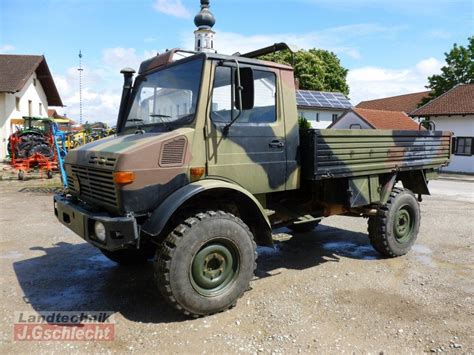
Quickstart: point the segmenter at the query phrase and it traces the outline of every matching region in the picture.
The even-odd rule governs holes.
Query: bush
[[[301,129],[311,129],[312,127],[310,123],[305,117],[300,116],[298,119],[299,127]]]

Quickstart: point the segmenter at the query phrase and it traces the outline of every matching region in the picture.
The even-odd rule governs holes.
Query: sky
[[[219,53],[229,54],[248,51],[283,41],[303,49],[320,48],[335,52],[349,72],[347,78],[350,89],[350,100],[354,105],[365,100],[425,90],[428,76],[439,72],[444,62],[444,54],[455,43],[466,45],[468,37],[474,35],[474,0],[225,0],[211,0],[211,10],[216,18],[216,35],[215,46]],[[79,119],[79,98],[78,51],[83,51],[83,121],[103,121],[113,124],[117,116],[123,79],[119,72],[124,67],[138,68],[140,62],[170,48],[193,49],[195,27],[192,19],[199,10],[199,0],[0,0],[0,54],[41,54],[45,56],[65,106],[57,111],[75,119]]]

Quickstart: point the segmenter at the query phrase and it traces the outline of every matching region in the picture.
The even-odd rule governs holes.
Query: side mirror
[[[239,72],[240,74],[240,87],[239,87],[237,71],[235,71],[235,76],[234,80],[235,86],[235,107],[239,110],[251,110],[254,106],[254,81],[253,70],[250,68],[240,68]],[[241,90],[241,102],[239,101],[239,97],[238,90]]]

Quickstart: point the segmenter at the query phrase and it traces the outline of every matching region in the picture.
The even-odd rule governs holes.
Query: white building
[[[352,105],[346,96],[338,92],[327,92],[303,90],[297,90],[296,94],[298,110],[298,115],[307,119],[311,124],[313,128],[320,129],[325,129],[334,122],[345,112],[352,107]]]
[[[63,106],[62,102],[45,59],[44,56],[26,55],[0,55],[0,161],[4,159],[8,155],[7,151],[8,137],[10,136],[15,125],[21,124],[23,116],[31,116],[48,117],[48,106]]]
[[[455,87],[411,113],[412,117],[429,119],[435,123],[436,130],[451,131],[455,134],[452,160],[449,166],[443,169],[443,171],[465,173],[474,173],[474,84],[462,84]]]
[[[403,112],[397,111],[377,110],[354,107],[345,113],[336,121],[327,128],[334,129],[374,129],[397,130],[419,130],[419,124],[416,122]]]

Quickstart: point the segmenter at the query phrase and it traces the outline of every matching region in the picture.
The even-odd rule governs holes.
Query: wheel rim
[[[231,285],[238,275],[240,259],[235,245],[227,240],[215,240],[203,246],[194,257],[191,265],[190,274],[191,283],[197,292],[204,296],[214,296],[223,293]]]
[[[411,237],[412,232],[414,223],[414,220],[412,216],[412,212],[408,206],[402,206],[397,212],[395,216],[394,232],[396,239],[399,243],[404,243],[408,241]]]

